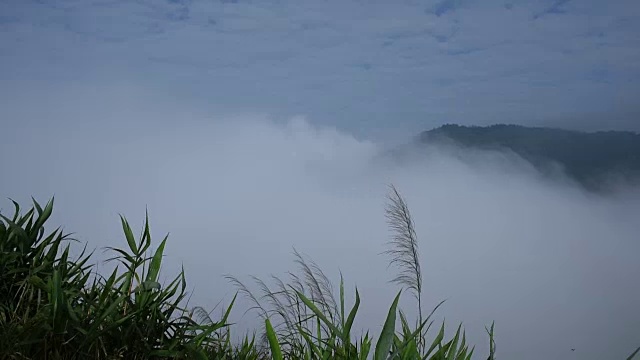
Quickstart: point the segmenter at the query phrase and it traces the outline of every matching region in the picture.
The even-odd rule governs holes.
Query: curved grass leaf
[[[271,350],[272,360],[282,360],[283,357],[277,337],[269,319],[267,318],[265,321],[266,331],[269,343]]]
[[[396,296],[390,308],[380,336],[376,345],[374,356],[374,360],[380,360],[387,359],[393,342],[393,337],[395,332],[395,328],[397,309],[398,302],[401,294],[401,290]]]

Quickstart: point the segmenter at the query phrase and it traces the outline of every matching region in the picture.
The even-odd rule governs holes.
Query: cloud
[[[571,0],[555,0],[551,5],[540,12],[541,13],[536,13],[533,17],[534,21],[544,16],[552,14],[565,14],[567,10],[564,10],[564,5],[568,3]]]
[[[302,118],[275,119],[262,115],[213,116],[127,84],[92,93],[83,88],[59,90],[55,96],[48,90],[32,94],[40,103],[29,112],[13,110],[13,118],[40,118],[5,130],[0,152],[6,155],[4,167],[15,170],[0,179],[1,193],[27,204],[31,195],[42,201],[55,193],[57,209],[53,220],[94,248],[124,244],[116,214],[123,213],[138,229],[148,206],[155,241],[170,233],[163,276],[168,278],[184,264],[193,294],[191,304],[212,307],[222,298],[228,302],[235,289],[221,277],[227,273],[246,279],[248,275],[282,274],[294,268],[292,247],[314,258],[335,282],[342,270],[351,296],[356,284],[364,300],[356,329],[368,328],[377,334],[397,287],[387,283],[393,276],[382,253],[389,236],[384,217],[384,197],[387,183],[395,183],[406,198],[417,224],[425,282],[425,309],[448,298],[438,316],[452,326],[463,320],[469,340],[478,346],[478,353],[486,352],[485,326],[495,319],[500,357],[524,359],[578,357],[582,359],[621,358],[638,344],[632,329],[639,320],[636,309],[640,293],[630,286],[640,268],[636,259],[640,193],[625,190],[616,197],[604,198],[586,194],[566,183],[546,182],[521,160],[502,153],[474,153],[471,161],[461,161],[449,150],[441,149],[405,163],[389,162],[378,157],[387,147]],[[232,319],[243,329],[258,324],[251,314],[241,316],[248,302],[240,301]],[[414,315],[412,300],[408,295],[402,302],[409,316]],[[75,98],[74,104],[58,99]],[[2,209],[11,208],[5,200]]]
[[[456,0],[445,0],[439,2],[435,4],[431,10],[432,13],[439,17],[444,15],[454,10],[456,6]]]
[[[135,82],[192,101],[207,102],[216,107],[272,113],[276,116],[303,113],[332,122],[325,124],[380,138],[385,134],[402,131],[395,125],[400,120],[404,137],[444,122],[476,123],[503,122],[529,123],[564,114],[611,111],[607,121],[613,129],[628,126],[614,119],[629,109],[620,108],[619,97],[637,98],[640,52],[637,37],[639,15],[633,1],[622,1],[606,7],[595,1],[565,3],[516,1],[505,7],[504,1],[470,2],[431,2],[425,8],[441,8],[436,14],[424,10],[426,5],[408,1],[392,3],[321,2],[305,4],[286,2],[229,2],[193,1],[183,2],[112,2],[99,4],[65,1],[41,3],[25,1],[2,2],[2,12],[7,20],[0,28],[0,41],[5,45],[0,52],[0,66],[4,91],[10,92],[16,82],[67,83],[80,79],[100,83],[116,79]],[[533,19],[534,15],[560,8],[565,13]]]

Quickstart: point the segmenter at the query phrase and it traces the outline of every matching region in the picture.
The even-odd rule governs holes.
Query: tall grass
[[[76,258],[70,258],[70,237],[58,228],[46,236],[44,226],[53,211],[53,198],[43,209],[34,199],[34,207],[22,215],[18,204],[14,202],[15,210],[11,218],[1,215],[0,234],[0,357],[12,359],[60,359],[83,358],[103,359],[124,357],[134,359],[175,357],[206,358],[205,349],[215,345],[215,332],[225,326],[226,317],[212,324],[200,324],[193,320],[188,310],[184,307],[186,280],[183,271],[167,285],[160,284],[158,280],[166,238],[152,252],[148,218],[141,235],[137,241],[126,219],[120,218],[128,248],[108,248],[114,254],[110,260],[119,262],[113,272],[105,276],[94,272],[94,265],[88,264],[91,256],[84,251]]]
[[[445,359],[471,359],[475,350],[467,344],[464,331],[460,325],[451,339],[445,339],[445,323],[441,324],[440,328],[428,342],[428,333],[433,324],[432,316],[442,302],[425,318],[423,319],[421,298],[422,290],[422,277],[417,236],[412,218],[407,204],[395,187],[391,185],[385,212],[392,235],[388,250],[383,253],[390,256],[390,265],[397,265],[398,272],[391,281],[413,294],[417,301],[418,319],[412,326],[403,311],[397,307],[402,289],[398,293],[390,307],[381,333],[374,336],[367,333],[361,338],[352,337],[351,330],[361,302],[359,292],[355,288],[355,301],[349,312],[345,311],[345,288],[341,274],[337,297],[330,280],[315,262],[304,257],[294,249],[295,260],[299,269],[297,273],[289,273],[287,279],[271,276],[273,286],[269,287],[263,279],[251,277],[258,291],[252,292],[246,284],[232,276],[226,276],[253,305],[251,309],[256,309],[269,325],[261,338],[273,348],[273,338],[279,339],[278,352],[287,358],[352,359]],[[493,324],[488,332],[493,345]],[[493,347],[487,359],[495,359]]]
[[[186,277],[183,269],[167,285],[158,282],[167,236],[153,249],[148,215],[138,238],[124,217],[120,217],[125,247],[107,247],[117,265],[111,273],[99,275],[85,246],[77,257],[71,256],[72,238],[58,228],[47,234],[45,225],[53,210],[53,198],[43,207],[33,199],[33,208],[23,213],[18,203],[14,202],[14,213],[10,217],[0,214],[0,359],[162,359],[418,359],[471,359],[475,350],[466,343],[465,332],[460,325],[452,336],[446,339],[444,322],[430,338],[433,311],[423,319],[421,304],[422,281],[417,239],[408,208],[396,189],[392,187],[387,213],[394,236],[386,253],[391,256],[390,262],[400,266],[394,282],[413,293],[417,300],[419,318],[413,326],[399,307],[401,288],[388,309],[382,331],[378,334],[352,335],[352,329],[361,301],[357,287],[354,302],[347,307],[342,274],[337,293],[332,283],[316,263],[293,250],[298,272],[290,272],[286,278],[270,277],[270,284],[256,277],[251,277],[257,290],[252,290],[237,278],[227,275],[227,279],[237,287],[239,294],[249,299],[264,322],[259,336],[245,336],[239,343],[232,340],[232,327],[228,322],[236,297],[216,320],[202,306],[188,309]],[[489,329],[490,353],[482,358],[495,359],[494,324]]]
[[[407,204],[396,188],[391,184],[387,207],[385,211],[389,226],[393,233],[392,239],[389,243],[390,247],[385,253],[390,256],[390,265],[396,265],[400,272],[393,278],[393,282],[412,291],[417,301],[418,313],[418,324],[423,323],[422,302],[422,273],[418,248],[418,240],[413,221]],[[420,333],[419,346],[422,350],[425,344],[423,333]]]

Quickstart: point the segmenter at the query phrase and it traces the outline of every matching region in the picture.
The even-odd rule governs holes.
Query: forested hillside
[[[450,125],[446,125],[420,134],[419,143],[424,144],[451,142],[467,148],[492,149],[497,150],[504,149],[512,151],[543,171],[552,163],[560,165],[566,174],[590,189],[603,189],[610,179],[622,180],[635,183],[640,177],[640,134],[630,132],[612,131],[591,133],[549,128],[537,128],[514,125],[495,125],[486,127]]]

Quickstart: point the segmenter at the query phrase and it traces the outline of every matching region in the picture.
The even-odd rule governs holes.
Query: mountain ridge
[[[605,131],[589,132],[547,127],[532,127],[510,124],[498,124],[487,126],[466,126],[454,124],[448,124],[420,133],[413,142],[423,147],[433,144],[454,144],[463,148],[485,150],[508,150],[527,161],[544,173],[550,164],[559,164],[565,174],[590,190],[604,190],[611,183],[611,179],[628,183],[640,184],[640,134],[629,131]]]

